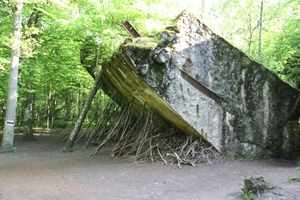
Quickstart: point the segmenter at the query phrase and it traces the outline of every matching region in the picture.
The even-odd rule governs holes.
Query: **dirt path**
[[[88,157],[94,148],[85,148],[83,143],[78,145],[78,150],[71,153],[59,153],[65,143],[59,141],[52,143],[53,137],[46,134],[42,136],[37,136],[38,142],[23,143],[18,141],[20,137],[16,136],[17,153],[0,153],[0,200],[31,200],[40,199],[51,200],[55,199],[72,200],[76,199],[89,200],[97,199],[104,200],[131,200],[135,199],[140,200],[154,199],[165,200],[207,200],[240,199],[235,195],[230,194],[239,192],[242,187],[242,176],[262,176],[265,180],[275,184],[280,187],[271,199],[300,199],[300,182],[288,184],[288,178],[300,176],[300,168],[296,163],[288,162],[270,161],[266,162],[258,161],[253,162],[225,160],[221,162],[194,167],[190,166],[183,166],[181,170],[174,166],[166,166],[161,164],[135,163],[129,158],[112,158],[108,156],[108,148],[101,150],[97,156]]]

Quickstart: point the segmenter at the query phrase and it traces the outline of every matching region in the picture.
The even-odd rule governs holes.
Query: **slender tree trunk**
[[[260,13],[259,28],[259,37],[258,52],[258,61],[262,63],[262,23],[263,15],[262,17],[263,13],[263,1],[261,1]]]
[[[80,112],[81,104],[80,98],[81,100],[81,85],[80,83],[77,91],[76,107],[76,113],[75,111],[77,117],[78,115],[79,117]]]
[[[34,96],[34,92],[32,91],[33,83],[30,83],[28,88],[26,89],[31,90],[26,92],[26,97],[24,113],[24,117],[23,134],[22,141],[35,141],[36,139],[34,138],[33,131],[33,118]]]
[[[249,34],[247,44],[248,42],[248,53],[247,51],[248,55],[251,55],[251,51],[252,39],[253,32],[252,31],[252,23],[251,16],[252,15],[248,14],[249,18],[249,22],[248,26],[249,28]]]
[[[80,129],[84,120],[85,119],[90,106],[93,99],[97,91],[101,81],[103,75],[103,71],[101,70],[96,79],[94,83],[87,99],[85,103],[78,119],[76,123],[75,124],[74,128],[70,135],[65,147],[64,146],[63,152],[68,152],[73,150],[73,146]]]
[[[21,32],[22,26],[21,22],[23,5],[23,0],[19,0],[16,4],[14,14],[14,22],[13,39],[11,59],[10,74],[8,90],[8,95],[6,115],[6,119],[4,127],[4,131],[1,149],[3,152],[14,151],[14,133],[16,113],[17,99],[17,91],[18,73],[18,69],[20,53]]]
[[[58,94],[54,91],[52,96],[51,103],[51,107],[50,107],[51,109],[50,114],[51,112],[50,124],[50,128],[55,128],[55,124],[54,121],[56,121],[57,117],[57,98]]]
[[[27,89],[26,94],[26,98],[24,111],[24,115],[23,134],[22,141],[35,141],[36,139],[34,138],[33,131],[33,123],[34,119],[33,115],[34,105],[34,90],[33,92],[34,86],[33,78],[34,76],[34,64],[29,66],[29,78],[26,85]],[[31,28],[35,26],[38,20],[39,13],[40,12],[36,10],[32,12],[27,24],[27,26],[29,30],[29,32],[31,32]],[[32,34],[32,33],[25,37],[25,39],[35,38],[33,39],[38,40],[38,35],[36,34]],[[28,59],[33,61],[36,59],[33,57]]]
[[[50,127],[51,119],[52,119],[51,115],[52,115],[51,109],[52,109],[51,105],[52,99],[52,86],[50,82],[50,84],[48,94],[47,102],[47,106],[46,121],[46,129],[49,129]]]
[[[201,12],[200,17],[202,21],[204,20],[205,16],[205,0],[202,0],[201,3]]]
[[[73,96],[72,98],[72,93],[69,93],[69,94],[65,96],[65,120],[67,121],[71,121],[72,119],[71,115],[72,105],[72,100]]]
[[[7,111],[4,109],[4,103],[0,105],[1,113],[0,111],[1,115],[1,120],[0,125],[1,129],[0,127],[1,131],[4,127],[4,123],[5,115],[4,113]]]
[[[99,87],[103,74],[103,73],[102,69],[96,77],[95,73],[98,66],[100,47],[100,42],[97,46],[97,51],[95,52],[95,56],[92,54],[94,54],[93,49],[96,47],[94,43],[89,40],[91,38],[87,38],[86,43],[82,46],[80,54],[80,60],[83,65],[87,71],[93,78],[95,81],[92,87],[88,97],[85,103],[77,121],[75,124],[74,128],[70,135],[68,140],[63,150],[63,152],[73,151],[73,146],[78,134],[83,122],[85,119],[90,106],[93,99]],[[95,58],[91,60],[88,60],[90,56],[94,57]]]

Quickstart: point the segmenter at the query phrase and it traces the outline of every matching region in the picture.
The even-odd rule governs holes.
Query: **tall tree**
[[[34,73],[34,62],[35,58],[34,56],[29,54],[28,57],[29,57],[28,72],[27,72],[29,76],[28,77],[25,84],[26,90],[25,99],[26,97],[24,108],[24,117],[23,134],[22,141],[30,141],[37,140],[34,138],[33,131],[33,121],[34,99],[34,85],[33,81]],[[28,21],[27,26],[25,30],[25,36],[24,40],[29,40],[28,44],[29,43],[34,43],[30,45],[26,48],[32,48],[28,51],[34,51],[35,47],[37,43],[38,35],[38,31],[35,30],[35,25],[37,24],[39,15],[39,11],[35,10],[31,13],[31,14]]]
[[[13,38],[11,60],[10,74],[9,85],[7,105],[6,114],[6,119],[4,128],[4,132],[2,141],[2,145],[1,147],[3,152],[11,151],[14,150],[14,131],[16,114],[17,98],[18,71],[19,60],[20,54],[20,48],[21,34],[22,24],[21,24],[23,4],[23,0],[17,0],[14,11],[14,17]]]
[[[258,61],[261,62],[262,62],[262,27],[263,21],[262,23],[263,17],[263,0],[261,1],[260,12],[259,24],[259,35],[258,50]]]
[[[13,15],[11,7],[9,3],[7,2],[0,1],[0,33],[1,31],[0,38],[0,80],[9,80],[9,76],[10,56],[11,52],[11,31],[13,24]],[[0,129],[3,130],[5,121],[6,106],[7,102],[7,97],[8,85],[6,82],[2,81],[2,84],[0,84]]]

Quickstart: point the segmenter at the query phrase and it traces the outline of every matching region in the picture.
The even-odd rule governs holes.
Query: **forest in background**
[[[129,36],[121,25],[126,20],[130,21],[142,36],[155,34],[171,23],[184,8],[192,12],[215,32],[274,72],[282,79],[294,87],[300,88],[299,68],[300,62],[300,0],[228,0],[202,1],[146,0],[60,0],[28,0],[24,2],[22,25],[22,38],[18,86],[18,103],[16,115],[17,127],[22,129],[24,122],[24,114],[28,108],[32,107],[33,127],[46,129],[53,128],[63,128],[74,121],[78,116],[94,81],[95,74],[100,71],[102,62],[113,54],[124,40]],[[14,1],[0,0],[0,93],[0,131],[4,126],[7,97],[13,23]],[[86,119],[88,121],[97,115],[97,111],[106,104],[108,98],[100,89],[92,104]]]

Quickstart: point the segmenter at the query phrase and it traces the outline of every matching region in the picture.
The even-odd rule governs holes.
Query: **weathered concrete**
[[[136,98],[136,112],[140,111],[145,102],[157,109],[162,117],[182,131],[194,134],[204,138],[218,150],[230,156],[236,157],[240,156],[244,157],[257,158],[272,156],[280,156],[283,150],[284,138],[282,132],[286,121],[299,94],[299,91],[282,82],[276,75],[255,61],[214,33],[188,11],[184,11],[179,16],[174,25],[167,28],[160,36],[157,41],[146,38],[139,38],[135,40],[126,40],[119,52],[109,61],[103,65],[105,79],[103,88],[112,97],[112,88],[116,88],[120,93],[118,98]]]

